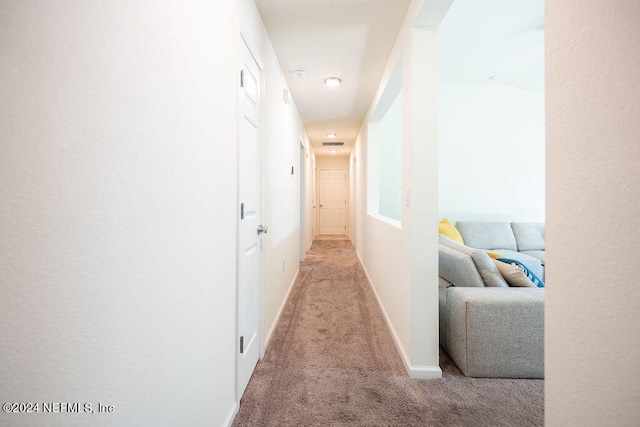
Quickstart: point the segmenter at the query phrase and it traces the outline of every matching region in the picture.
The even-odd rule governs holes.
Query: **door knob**
[[[265,233],[265,234],[268,233],[268,227],[261,225],[260,224],[257,228],[257,234],[259,235]]]

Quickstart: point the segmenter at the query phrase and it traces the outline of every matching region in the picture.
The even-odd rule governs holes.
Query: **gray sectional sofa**
[[[459,221],[456,226],[464,241],[464,246],[440,234],[439,244],[440,306],[440,344],[465,375],[477,377],[530,378],[544,378],[544,288],[532,287],[509,287],[486,251],[497,252],[503,257],[519,261],[540,278],[544,278],[544,224],[535,223],[481,222]]]

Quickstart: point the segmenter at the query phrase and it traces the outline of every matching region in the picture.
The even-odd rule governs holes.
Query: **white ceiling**
[[[314,150],[317,155],[329,155],[328,148],[322,148],[321,143],[329,140],[326,135],[330,133],[337,133],[336,141],[345,141],[345,148],[339,149],[338,155],[347,155],[358,133],[365,115],[375,94],[387,60],[405,16],[410,0],[255,0],[271,39]],[[324,78],[336,75],[344,80],[341,86],[330,88],[324,85]],[[305,69],[307,73],[303,78],[296,77],[292,71],[300,68]]]
[[[329,149],[321,146],[328,133],[337,133],[336,141],[342,141],[346,144],[336,155],[347,155],[358,133],[377,88],[390,53],[411,0],[255,0],[261,14],[316,155],[329,155]],[[440,27],[440,66],[441,84],[466,84],[486,81],[491,76],[498,76],[498,82],[534,91],[543,92],[543,0],[454,0]],[[340,87],[327,88],[323,82],[328,76],[338,76],[344,81]],[[293,73],[297,69],[306,69],[306,76],[299,78]],[[447,7],[451,0],[438,0]]]
[[[477,84],[489,81],[491,76],[496,76],[496,83],[540,93],[544,93],[544,0],[455,0],[443,20],[439,27],[439,42],[440,80],[441,84]]]

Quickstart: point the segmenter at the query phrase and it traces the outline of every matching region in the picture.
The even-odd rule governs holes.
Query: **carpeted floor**
[[[301,264],[301,271],[280,321],[266,350],[265,357],[259,362],[242,400],[233,426],[543,426],[544,380],[466,378],[442,351],[439,359],[444,378],[435,380],[411,380],[406,373],[380,310],[350,240],[321,239],[314,242],[305,262]]]

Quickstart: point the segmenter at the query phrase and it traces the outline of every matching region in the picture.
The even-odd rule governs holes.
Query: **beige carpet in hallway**
[[[543,426],[543,380],[493,379],[465,378],[447,356],[441,352],[440,363],[444,378],[435,380],[409,380],[372,291],[349,240],[324,239],[315,241],[301,269],[300,274],[264,357],[258,364],[241,402],[234,426]]]

